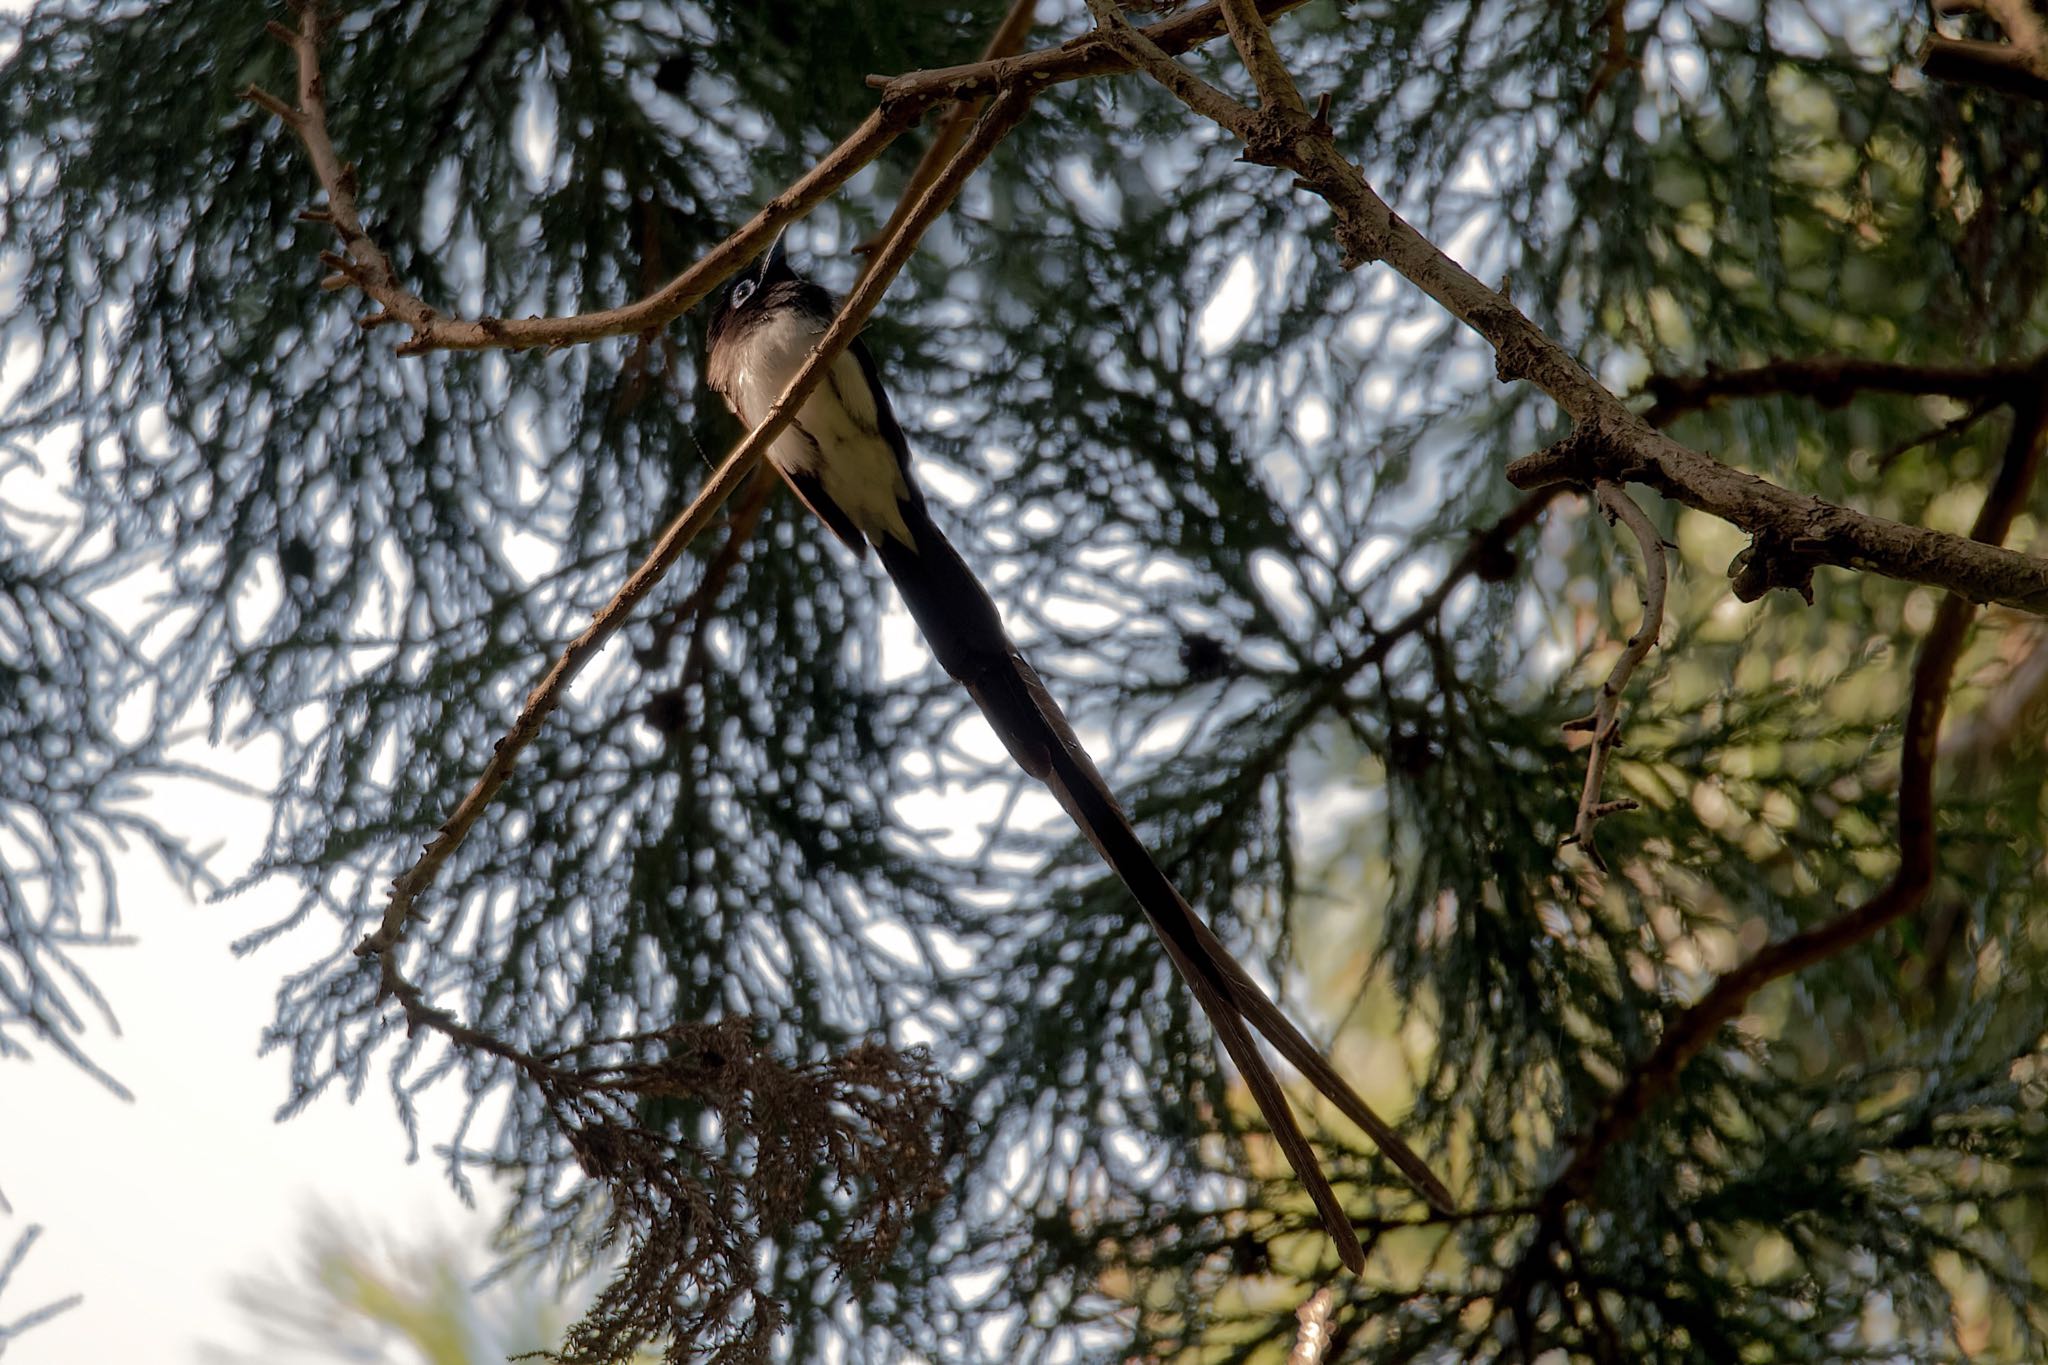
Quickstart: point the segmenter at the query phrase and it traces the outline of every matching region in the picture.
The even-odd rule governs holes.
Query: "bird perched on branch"
[[[1452,1212],[1450,1193],[1427,1166],[1358,1095],[1236,962],[1155,862],[1037,674],[1009,639],[992,599],[932,519],[910,467],[910,453],[871,354],[855,339],[766,454],[798,498],[860,557],[872,546],[944,670],[965,687],[1018,765],[1047,786],[1135,897],[1244,1078],[1282,1150],[1309,1192],[1345,1264],[1355,1271],[1364,1265],[1360,1244],[1253,1037],[1255,1030],[1368,1135],[1435,1208]],[[791,269],[779,237],[763,258],[728,287],[710,325],[709,380],[743,424],[761,421],[837,313],[836,297]]]

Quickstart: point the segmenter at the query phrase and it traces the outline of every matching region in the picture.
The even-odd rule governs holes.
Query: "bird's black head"
[[[764,305],[767,301],[771,286],[800,279],[789,263],[782,234],[778,234],[768,250],[743,270],[726,288],[713,315],[711,326],[714,336],[740,318]]]

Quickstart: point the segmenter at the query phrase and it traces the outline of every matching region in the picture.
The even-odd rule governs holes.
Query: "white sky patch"
[[[1446,186],[1450,190],[1477,195],[1493,195],[1498,188],[1493,167],[1489,163],[1489,158],[1483,150],[1474,148],[1461,159]]]
[[[1329,435],[1333,425],[1331,411],[1327,402],[1317,395],[1309,394],[1299,400],[1294,411],[1293,424],[1296,437],[1305,444],[1311,446],[1317,445]]]
[[[1252,576],[1277,611],[1297,625],[1305,626],[1312,617],[1312,606],[1294,569],[1285,559],[1273,551],[1262,549],[1253,554],[1250,561]]]
[[[974,504],[982,495],[982,486],[974,479],[938,461],[927,458],[917,461],[916,475],[919,482],[928,493],[933,493],[950,506],[964,509]]]
[[[1169,754],[1177,750],[1186,740],[1195,727],[1194,716],[1186,714],[1172,714],[1162,718],[1148,729],[1130,749],[1131,756],[1143,757]]]
[[[1056,182],[1087,224],[1098,229],[1114,228],[1121,222],[1123,198],[1122,190],[1109,178],[1096,174],[1095,169],[1080,157],[1068,157],[1061,162],[1056,173]]]
[[[978,762],[993,763],[1007,761],[1008,752],[978,710],[963,714],[948,736],[948,742]]]
[[[1396,609],[1403,610],[1415,606],[1440,580],[1441,574],[1433,564],[1417,563],[1404,568],[1396,575],[1390,589],[1390,600]]]
[[[1211,355],[1217,354],[1235,342],[1250,320],[1256,300],[1258,279],[1256,268],[1249,254],[1240,254],[1233,261],[1217,290],[1200,312],[1197,325],[1197,336],[1203,351]]]
[[[238,645],[246,646],[257,641],[283,602],[282,579],[274,558],[266,554],[251,557],[246,562],[230,607],[232,633]]]
[[[927,947],[942,969],[948,972],[963,972],[974,963],[975,956],[965,943],[941,928],[934,927],[926,930]]]
[[[1116,626],[1125,619],[1124,613],[1104,603],[1056,594],[1047,596],[1044,604],[1047,615],[1061,624],[1074,629],[1090,631],[1106,631]]]
[[[507,565],[523,584],[529,586],[554,572],[562,561],[564,547],[555,540],[517,526],[506,525],[499,531],[500,553]]]
[[[861,933],[866,942],[891,958],[908,967],[921,968],[924,964],[924,958],[915,939],[903,925],[889,920],[875,920],[862,926]]]
[[[1449,325],[1448,316],[1440,310],[1431,309],[1417,312],[1409,317],[1393,324],[1387,331],[1386,348],[1404,353],[1414,352],[1426,346]],[[1392,381],[1388,379],[1386,392],[1389,403],[1396,397]]]
[[[531,188],[537,192],[545,189],[550,179],[556,148],[558,111],[551,87],[545,82],[530,79],[523,83],[523,97],[515,120],[512,147]]]
[[[1352,553],[1342,568],[1340,576],[1347,587],[1355,590],[1365,582],[1371,574],[1390,560],[1398,549],[1399,542],[1387,535],[1375,535],[1360,544]]]
[[[892,812],[907,826],[916,831],[942,856],[953,859],[964,859],[976,853],[984,840],[977,826],[968,816],[981,802],[963,801],[960,785],[948,783],[942,786],[928,786],[896,797],[891,803]],[[999,800],[989,803],[987,814],[991,819],[999,807]],[[986,732],[986,726],[977,712],[973,719]],[[921,959],[908,957],[907,962],[917,963]]]
[[[908,611],[892,599],[882,613],[877,627],[878,649],[877,672],[882,683],[896,683],[915,676],[932,663],[930,653]]]
[[[1646,77],[1657,78],[1661,74],[1662,82],[1668,85],[1687,103],[1695,102],[1705,94],[1707,89],[1707,70],[1700,53],[1692,47],[1674,47],[1654,42],[1646,56]]]

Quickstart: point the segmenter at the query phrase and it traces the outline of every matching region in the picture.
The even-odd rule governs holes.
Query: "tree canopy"
[[[44,531],[24,493],[0,504],[0,1026],[85,1060],[66,950],[114,889],[91,873],[177,718],[200,706],[216,736],[274,736],[285,757],[266,852],[231,884],[287,883],[334,948],[282,975],[272,1029],[295,1105],[385,1078],[402,1120],[434,1085],[470,1097],[459,1131],[422,1134],[461,1185],[479,1170],[510,1183],[515,1244],[578,1265],[609,1241],[624,1257],[564,1354],[618,1360],[649,1338],[679,1359],[1209,1359],[1677,1361],[2028,1358],[2040,1348],[2048,1126],[2048,939],[2042,935],[2048,583],[2034,484],[2048,422],[2048,22],[2025,0],[1946,5],[1940,21],[1819,0],[1131,5],[623,0],[378,1],[281,12],[231,0],[53,2],[0,27],[0,304],[7,318],[0,485],[55,490],[76,533]],[[1334,1114],[1311,1132],[1372,1254],[1349,1278],[1129,897],[1008,759],[876,576],[762,474],[730,468],[723,513],[692,497],[742,436],[703,382],[705,297],[780,230],[806,269],[879,305],[866,329],[943,520],[1181,889],[1451,1180],[1461,1211],[1431,1213]],[[107,619],[94,587],[144,573],[164,584],[148,621]],[[919,153],[960,144],[919,241],[888,228],[931,184]],[[1295,1309],[1326,1282],[1315,1334]]]

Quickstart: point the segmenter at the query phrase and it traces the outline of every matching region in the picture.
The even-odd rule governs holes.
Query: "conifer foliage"
[[[1812,0],[888,4],[880,0],[377,0],[270,11],[238,0],[52,2],[0,28],[0,297],[8,314],[3,461],[35,461],[91,536],[41,536],[15,496],[0,504],[0,1024],[75,1052],[70,951],[128,774],[159,768],[167,726],[199,705],[219,732],[274,737],[285,757],[267,849],[238,885],[282,885],[337,933],[329,957],[285,962],[272,1030],[297,1105],[386,1076],[404,1122],[429,1086],[469,1096],[460,1130],[430,1135],[454,1180],[509,1180],[516,1237],[570,1263],[609,1242],[621,1267],[561,1349],[568,1360],[624,1360],[645,1340],[679,1360],[1175,1358],[1430,1361],[2040,1358],[2048,1137],[2048,940],[2042,936],[2048,584],[2035,485],[2048,425],[2048,20],[2031,0],[1954,0],[1932,19]],[[1458,1212],[1430,1211],[1335,1115],[1302,1109],[1370,1256],[1348,1277],[1129,898],[1013,769],[886,591],[766,478],[703,381],[703,300],[786,226],[792,253],[851,300],[829,348],[865,323],[936,504],[1177,884],[1452,1182]],[[139,571],[164,575],[161,617],[106,620],[91,587]]]

